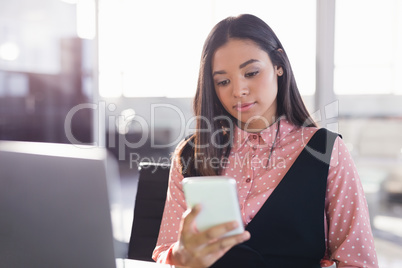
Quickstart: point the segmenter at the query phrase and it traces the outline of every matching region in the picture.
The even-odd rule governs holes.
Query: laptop
[[[106,149],[80,145],[6,141],[0,141],[0,267],[11,267],[15,268],[24,267],[85,267],[110,268],[116,266],[110,208],[110,181],[119,177],[116,160],[108,156]]]

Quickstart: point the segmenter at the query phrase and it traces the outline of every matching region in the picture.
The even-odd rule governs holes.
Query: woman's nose
[[[237,98],[243,97],[248,95],[249,93],[249,91],[247,83],[246,83],[240,79],[236,81],[234,81],[232,82],[233,88],[233,96]]]

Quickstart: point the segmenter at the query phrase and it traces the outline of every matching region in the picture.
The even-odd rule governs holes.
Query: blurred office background
[[[121,210],[117,232],[120,240],[128,242],[135,194],[138,162],[145,161],[167,163],[175,146],[195,126],[192,117],[192,98],[195,92],[200,56],[203,43],[212,26],[225,17],[242,13],[252,13],[263,19],[274,29],[289,55],[301,93],[309,109],[320,125],[341,133],[358,167],[369,205],[379,259],[380,267],[402,267],[402,135],[402,0],[285,0],[281,1],[265,0],[234,1],[224,0],[153,0],[147,1],[123,0],[0,0],[0,139],[9,140],[94,144],[107,147],[119,160],[121,175],[121,203],[115,205]]]

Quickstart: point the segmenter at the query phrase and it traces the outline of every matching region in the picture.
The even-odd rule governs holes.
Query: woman
[[[378,267],[367,207],[359,177],[349,153],[340,137],[324,129],[319,129],[311,119],[301,99],[288,58],[282,45],[268,25],[254,15],[241,15],[223,20],[214,27],[204,45],[196,95],[194,101],[194,111],[197,118],[197,129],[195,134],[177,146],[171,169],[168,193],[159,237],[153,256],[156,261],[181,266],[200,267],[319,267],[335,261],[338,267]],[[181,182],[185,176],[227,175],[236,179],[240,206],[246,231],[242,234],[222,238],[222,235],[236,227],[235,223],[225,223],[200,233],[194,226],[194,220],[202,207],[186,208]],[[220,165],[215,165],[217,158]]]

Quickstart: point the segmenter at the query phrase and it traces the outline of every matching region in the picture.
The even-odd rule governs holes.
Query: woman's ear
[[[276,72],[276,73],[278,76],[282,76],[283,74],[283,68],[281,67],[275,66]]]
[[[281,66],[277,67],[279,66],[275,66],[276,71],[278,76],[282,76],[284,72],[282,67]],[[284,52],[282,48],[279,48],[275,51],[279,54],[280,54]]]

